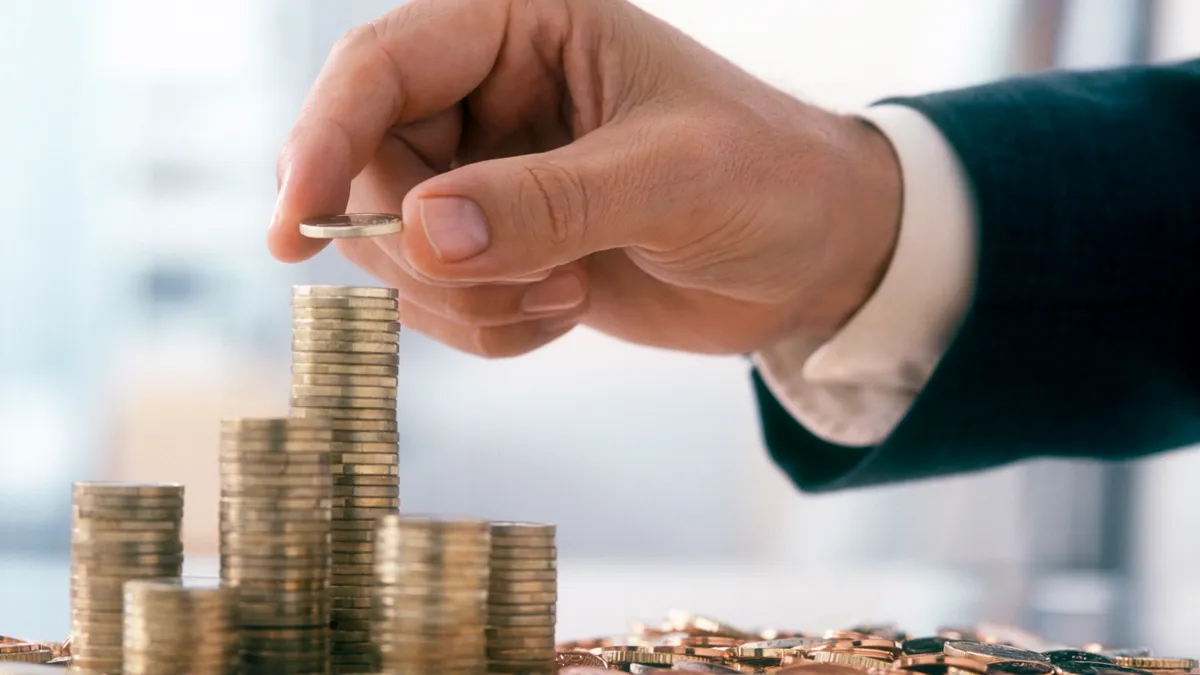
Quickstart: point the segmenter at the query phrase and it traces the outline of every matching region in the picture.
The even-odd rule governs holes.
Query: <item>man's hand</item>
[[[400,293],[403,323],[459,349],[490,357],[517,355],[544,345],[582,323],[631,342],[703,353],[748,353],[798,331],[830,335],[868,298],[889,263],[900,217],[900,175],[886,138],[857,120],[813,108],[761,83],[672,28],[621,0],[413,0],[340,40],[309,96],[279,161],[280,193],[268,245],[279,260],[298,261],[313,256],[326,242],[300,236],[297,223],[308,216],[354,211],[402,213],[404,231],[381,239],[337,241],[343,255]]]

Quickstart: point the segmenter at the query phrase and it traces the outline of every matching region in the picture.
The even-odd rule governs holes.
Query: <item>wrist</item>
[[[826,219],[840,245],[835,253],[838,263],[831,271],[824,295],[827,300],[823,330],[827,334],[833,334],[842,328],[876,292],[890,265],[896,249],[903,209],[903,180],[899,160],[888,138],[876,127],[856,117],[839,115],[837,127],[842,130],[833,140],[832,163],[837,165],[829,172],[834,184],[829,187]]]

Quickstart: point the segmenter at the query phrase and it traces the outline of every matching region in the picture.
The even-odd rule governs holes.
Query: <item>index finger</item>
[[[482,83],[494,65],[504,39],[509,2],[493,0],[414,0],[345,35],[335,46],[307,96],[300,115],[285,144],[277,166],[279,193],[267,243],[273,255],[285,263],[309,259],[328,243],[300,235],[298,223],[306,217],[343,213],[348,201],[351,181],[370,161],[390,127],[424,118],[458,103]]]

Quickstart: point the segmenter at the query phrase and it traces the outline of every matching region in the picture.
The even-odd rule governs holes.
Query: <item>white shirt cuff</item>
[[[910,107],[880,104],[858,114],[888,137],[898,158],[903,178],[903,209],[894,257],[876,292],[832,339],[824,343],[805,336],[791,337],[753,355],[767,387],[790,414],[816,436],[835,444],[860,447],[882,443],[900,422],[944,354],[968,310],[973,290],[976,265],[976,214],[969,182],[954,150],[930,121]]]

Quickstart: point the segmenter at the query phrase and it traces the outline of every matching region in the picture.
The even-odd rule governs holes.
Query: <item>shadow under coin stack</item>
[[[242,675],[313,675],[329,673],[329,623],[330,527],[332,494],[329,446],[332,433],[325,421],[306,419],[246,419],[222,421],[219,458],[221,478],[220,525],[221,580],[235,588]]]
[[[402,517],[393,515],[380,520],[377,536],[374,637],[380,646],[382,654],[382,672],[392,675],[478,675],[486,672],[485,633],[489,546],[488,522],[480,520]]]
[[[491,524],[491,542],[487,640],[488,673],[529,675],[555,672],[555,637],[557,586],[556,528],[552,525],[529,523],[495,522]]]
[[[77,673],[120,675],[122,668],[125,581],[137,579],[177,577],[181,574],[183,557],[181,530],[185,488],[178,484],[81,483],[74,484],[72,514],[71,625],[74,658],[70,670]]]
[[[399,511],[398,476],[397,392],[399,324],[397,293],[393,289],[328,286],[294,286],[292,299],[293,319],[291,414],[295,417],[328,419],[333,431],[332,453],[334,502],[332,523],[331,630],[333,673],[370,673],[379,669],[378,647],[370,640],[371,598],[375,525],[379,517]]]
[[[124,675],[236,675],[239,670],[233,589],[215,580],[154,580],[128,582],[125,586],[125,614],[123,659]]]

